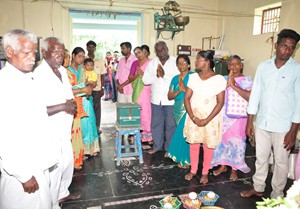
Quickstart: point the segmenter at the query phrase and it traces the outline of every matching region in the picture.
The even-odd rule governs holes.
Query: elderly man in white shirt
[[[176,64],[176,57],[169,56],[168,49],[166,43],[162,41],[158,41],[155,45],[155,52],[157,57],[152,60],[148,65],[146,69],[142,80],[145,85],[151,85],[151,106],[152,110],[151,129],[153,139],[154,143],[153,145],[153,149],[148,152],[151,154],[153,154],[160,150],[165,150],[165,157],[167,156],[168,148],[170,143],[176,127],[174,119],[173,110],[174,100],[169,101],[167,95],[169,90],[169,86],[172,78],[179,73]],[[166,133],[166,140],[164,143],[164,129]]]
[[[54,166],[57,162],[55,147],[52,143],[51,133],[48,128],[49,128],[47,111],[46,107],[40,99],[37,82],[33,78],[32,71],[35,61],[35,55],[37,48],[37,39],[35,35],[26,31],[17,29],[11,31],[4,35],[3,40],[3,44],[7,60],[5,67],[0,72],[0,90],[3,100],[0,104],[0,125],[1,129],[0,134],[0,156],[2,160],[1,176],[0,181],[0,209],[17,209],[21,208],[32,209],[51,209],[51,200],[49,184],[49,174],[48,169]]]
[[[76,113],[76,103],[73,99],[73,95],[70,83],[67,74],[66,69],[61,65],[64,58],[65,47],[63,41],[55,37],[48,37],[41,44],[43,59],[41,64],[34,71],[35,80],[38,82],[41,93],[40,97],[44,102],[46,104],[50,121],[50,130],[55,133],[54,140],[59,150],[59,161],[56,167],[50,170],[50,180],[51,184],[50,188],[52,199],[53,209],[60,209],[59,202],[69,199],[76,199],[80,197],[80,195],[71,194],[68,190],[72,180],[74,167],[74,161],[71,140],[71,132],[74,114]]]

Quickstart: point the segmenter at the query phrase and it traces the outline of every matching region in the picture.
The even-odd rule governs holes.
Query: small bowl
[[[182,203],[179,201],[177,197],[172,197],[172,201],[175,202],[175,203],[172,208],[173,209],[179,209]],[[161,208],[164,208],[164,201],[163,203],[164,199],[164,198],[159,201],[159,202],[161,206]]]
[[[199,195],[198,196],[201,200],[202,204],[206,206],[214,206],[219,197],[219,195],[215,193],[216,197],[215,195],[215,199],[211,200],[207,200],[204,198],[207,194],[208,193],[213,191],[201,191]]]
[[[198,200],[200,204],[199,207],[196,208],[194,205],[191,205],[191,198],[190,200],[189,195],[185,195],[181,197],[182,204],[184,208],[189,209],[200,209],[201,205],[201,200],[198,196],[197,199]]]

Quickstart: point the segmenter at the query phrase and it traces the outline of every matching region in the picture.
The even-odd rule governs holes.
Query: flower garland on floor
[[[285,198],[277,197],[276,199],[272,199],[268,198],[267,199],[263,198],[263,201],[257,202],[256,201],[257,209],[274,209],[272,208],[281,209],[299,209],[300,207],[300,178],[298,181],[294,181],[293,185],[291,186],[287,192],[287,194]]]

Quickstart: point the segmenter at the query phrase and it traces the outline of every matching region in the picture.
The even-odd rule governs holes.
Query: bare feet
[[[82,168],[82,166],[77,166],[79,167],[75,167],[73,168],[77,171],[80,171]]]
[[[70,200],[75,200],[80,198],[82,196],[79,194],[69,194],[69,195],[59,200],[60,203]]]
[[[223,165],[220,165],[222,166],[218,169],[213,171],[213,175],[216,176],[218,176],[223,173],[227,171],[227,166]]]
[[[185,180],[189,180],[188,181],[192,180],[192,178],[197,174],[195,174],[191,172],[189,172],[189,173],[185,175]]]
[[[237,170],[232,169],[231,172],[230,176],[230,180],[236,181],[238,179]]]
[[[147,152],[152,155],[153,154],[157,152],[157,150],[154,150],[152,149]]]
[[[164,157],[167,158],[169,157],[169,155],[167,151],[165,151]]]
[[[95,152],[91,155],[93,156],[97,156],[101,153],[99,152]]]
[[[258,192],[253,188],[249,190],[242,191],[240,194],[241,197],[250,197],[254,195],[257,196],[261,197],[262,195],[263,197],[263,192]]]
[[[202,174],[201,178],[200,179],[200,184],[207,184],[208,182],[208,174]]]
[[[179,163],[178,164],[177,166],[180,168],[184,169],[188,169],[190,166],[191,165],[186,165],[184,166]]]

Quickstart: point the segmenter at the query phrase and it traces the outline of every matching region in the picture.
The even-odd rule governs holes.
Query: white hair
[[[156,51],[156,47],[160,45],[162,45],[166,50],[167,52],[168,50],[168,48],[166,42],[162,41],[157,41],[155,44],[154,49],[155,47],[155,51]]]
[[[29,32],[21,29],[15,29],[10,31],[3,36],[3,40],[2,41],[4,49],[6,50],[7,47],[10,46],[12,47],[15,53],[19,51],[20,47],[20,43],[19,39],[23,38],[28,39],[34,43],[35,44],[36,44],[38,40],[37,41],[37,36],[32,33]]]
[[[55,41],[63,45],[64,45],[64,44],[63,40],[56,37],[47,37],[46,40],[45,38],[41,44],[41,49],[45,49],[43,50],[48,51],[49,43],[51,41]]]

